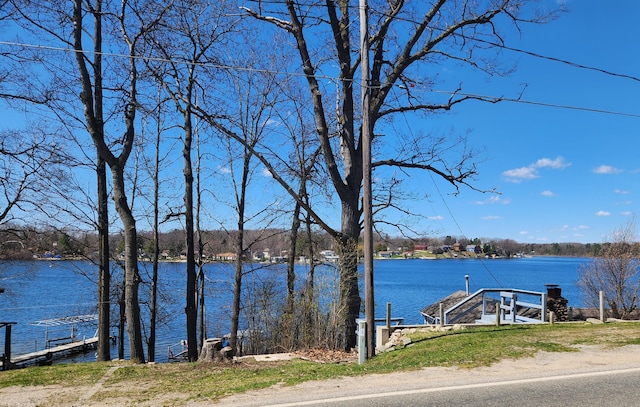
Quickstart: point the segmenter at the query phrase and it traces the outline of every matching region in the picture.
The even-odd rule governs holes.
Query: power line
[[[463,237],[464,236],[468,238],[458,221],[454,215],[436,181],[432,172],[433,171],[427,171],[432,182],[441,200],[453,222]],[[480,259],[481,265],[485,270],[497,284],[499,287],[503,287],[501,283],[488,267],[486,263],[481,257]],[[409,124],[410,122],[406,116],[406,112],[402,112],[402,116],[407,124],[407,129],[414,139],[415,137],[412,128]],[[440,219],[438,219],[439,223],[444,226]],[[434,209],[432,204],[429,199],[430,206]]]
[[[502,101],[527,104],[554,108],[574,110],[605,114],[616,115],[630,117],[640,118],[640,114],[636,113],[632,113],[620,112],[602,109],[583,107],[579,106],[565,105],[543,102],[526,100],[519,98],[511,98],[491,96],[477,94],[439,90],[426,91],[426,92],[447,94],[448,95],[457,95],[476,98],[479,99],[498,102]]]
[[[466,39],[487,44],[492,46],[511,51],[524,54],[538,58],[560,63],[581,69],[589,70],[605,74],[611,76],[618,77],[640,82],[640,78],[632,75],[618,73],[604,69],[585,65],[554,57],[543,55],[538,53],[504,45],[490,41],[477,38],[470,38],[454,32],[454,35],[458,35]]]
[[[177,61],[173,59],[165,58],[103,52],[97,53],[93,51],[84,50],[80,51],[65,47],[60,47],[5,41],[0,41],[0,45],[39,49],[50,51],[57,51],[99,55],[118,58],[136,59],[157,62],[168,62],[222,69],[232,71],[239,71],[306,77],[305,73],[271,70],[220,64],[209,62]],[[427,90],[423,92],[446,94],[452,96],[457,95],[471,97],[486,100],[512,102],[554,108],[573,110],[628,117],[640,118],[640,114],[623,112],[578,106],[566,105],[544,102],[524,100],[520,98],[511,98],[463,93],[457,91],[439,90]],[[568,65],[582,69],[591,70],[609,75],[628,79],[640,82],[640,78],[624,74],[620,74],[599,68],[592,67],[553,57],[549,57],[536,53],[495,43],[490,41],[466,37],[459,34],[455,34],[467,39],[485,43],[497,47]],[[315,78],[333,81],[340,79],[333,76],[315,74]]]

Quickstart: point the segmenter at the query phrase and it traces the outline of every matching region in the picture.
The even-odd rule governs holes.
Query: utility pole
[[[360,52],[362,100],[362,126],[361,124],[363,175],[363,205],[364,227],[364,242],[363,246],[364,262],[365,296],[365,307],[367,358],[372,358],[375,354],[375,343],[374,339],[375,327],[374,293],[373,272],[373,242],[372,195],[371,144],[372,138],[369,114],[370,108],[369,67],[368,7],[367,0],[360,0],[360,33],[361,45]]]

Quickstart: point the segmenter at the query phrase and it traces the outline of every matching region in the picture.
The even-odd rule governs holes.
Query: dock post
[[[2,323],[0,326],[4,325],[5,329],[4,355],[3,356],[2,370],[9,370],[11,367],[11,337],[12,325],[16,323],[13,322],[6,323]]]
[[[501,324],[501,305],[500,303],[496,303],[496,326],[500,326]]]
[[[443,303],[440,303],[439,306],[439,325],[441,328],[444,327],[445,323],[444,318],[444,307]]]
[[[600,317],[600,321],[604,323],[605,322],[604,305],[604,293],[603,291],[599,291],[599,305]]]
[[[388,302],[386,304],[386,325],[387,329],[390,329],[391,325],[391,304],[392,303]]]

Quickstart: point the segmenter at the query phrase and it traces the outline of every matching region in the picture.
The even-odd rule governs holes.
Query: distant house
[[[324,259],[325,261],[332,262],[337,262],[339,258],[339,256],[335,254],[336,253],[332,250],[324,250],[320,252],[320,254]]]
[[[427,245],[425,244],[414,244],[414,250],[427,250]]]
[[[234,261],[237,259],[237,255],[235,253],[229,252],[225,252],[227,253],[220,253],[216,254],[216,260],[221,261]]]
[[[394,256],[397,256],[399,253],[395,251],[380,251],[382,252],[378,252],[378,257],[381,258],[390,258]]]

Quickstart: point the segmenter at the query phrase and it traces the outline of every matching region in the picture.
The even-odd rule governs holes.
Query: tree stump
[[[231,360],[232,356],[231,352],[232,348],[228,346],[223,347],[223,338],[210,338],[205,340],[201,349],[200,354],[198,360],[200,362],[216,362],[227,361]]]

